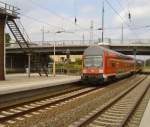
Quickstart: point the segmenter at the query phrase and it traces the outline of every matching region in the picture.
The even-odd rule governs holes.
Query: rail
[[[112,125],[113,126],[115,122],[115,126],[119,127],[123,127],[129,118],[132,114],[134,110],[139,103],[149,87],[149,84],[145,85],[146,86],[142,85],[139,87],[141,90],[139,94],[136,98],[136,100],[134,96],[134,103],[132,100],[132,103],[129,101],[131,103],[129,103],[127,107],[126,105],[127,98],[124,97],[130,93],[129,97],[128,95],[129,100],[130,100],[131,98],[131,94],[136,87],[144,81],[148,77],[144,77],[138,81],[132,86],[123,92],[122,93],[111,100],[107,102],[103,105],[87,115],[88,116],[83,117],[79,120],[70,125],[69,127],[81,127],[90,125],[91,123],[94,124],[90,126],[92,126],[96,124],[92,121],[99,119],[99,126],[100,124],[100,123],[106,126],[107,125],[109,124],[111,126]],[[112,118],[111,120],[111,117],[109,117],[109,120],[112,122],[111,125],[110,124],[111,123],[106,123],[105,124],[106,120],[104,116],[104,122],[102,116],[100,119],[101,114],[105,115],[106,117],[105,113],[109,111],[111,112],[110,108],[111,110],[112,108],[112,113],[117,114],[115,111],[118,111],[118,116],[120,115],[120,117],[118,117],[117,116],[115,120],[112,120],[115,118],[114,116],[113,118],[113,114],[111,114]],[[124,100],[125,101],[120,101],[121,99],[123,100],[123,98],[126,98]],[[119,105],[121,108],[120,112],[119,110]],[[112,107],[114,107],[118,110],[116,110]],[[124,112],[127,112],[124,114],[122,113]],[[120,113],[121,114],[123,114],[121,117]],[[127,109],[129,110],[124,110]],[[115,106],[116,104],[116,108]],[[148,79],[147,80],[148,82]],[[122,112],[121,111],[122,109]]]

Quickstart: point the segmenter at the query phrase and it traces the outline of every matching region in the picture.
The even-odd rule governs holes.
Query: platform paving
[[[12,93],[24,91],[36,89],[41,88],[53,86],[60,85],[68,83],[71,83],[76,82],[80,80],[80,76],[76,76],[60,75],[56,75],[56,77],[50,76],[48,77],[44,76],[40,77],[40,76],[36,74],[32,74],[30,78],[27,77],[27,74],[9,74],[11,75],[6,75],[6,80],[4,81],[0,81],[0,95]]]
[[[150,127],[150,99],[149,102],[147,106],[142,119],[139,127]]]
[[[150,67],[146,67],[142,69],[142,72],[145,73],[150,73]]]

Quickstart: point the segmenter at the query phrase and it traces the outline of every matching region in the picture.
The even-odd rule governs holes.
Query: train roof
[[[91,55],[91,56],[95,56],[98,55],[96,56],[101,55],[103,54],[103,50],[104,50],[102,47],[98,46],[92,46],[88,47],[84,52],[85,57],[86,56]]]
[[[101,55],[102,55],[105,49],[106,52],[114,54],[121,59],[121,58],[124,59],[135,59],[129,56],[123,55],[125,54],[119,53],[117,52],[103,47],[99,46],[91,46],[89,47],[84,51],[84,55],[87,56],[89,55],[92,56],[98,55],[96,56]]]

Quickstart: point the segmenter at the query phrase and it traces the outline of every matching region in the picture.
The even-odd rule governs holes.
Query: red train
[[[112,79],[125,76],[141,70],[142,66],[141,65],[142,63],[139,59],[138,61],[133,59],[133,58],[122,54],[105,48],[98,46],[91,46],[85,50],[83,57],[83,67],[82,74],[81,78],[84,80],[93,81],[93,80],[98,81],[102,81],[100,82],[110,79]]]

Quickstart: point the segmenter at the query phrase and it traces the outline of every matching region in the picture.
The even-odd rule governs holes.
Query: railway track
[[[26,91],[13,93],[11,94],[0,95],[0,109],[4,108],[11,107],[21,104],[21,105],[24,104],[31,102],[38,101],[48,98],[60,95],[74,91],[82,89],[87,87],[89,86],[82,85],[81,82],[75,82],[77,83],[66,84],[58,86],[54,86],[46,88],[42,88],[33,90]]]
[[[33,119],[31,119],[30,118],[34,116],[34,115],[37,116],[41,115],[43,113],[52,111],[50,119],[53,121],[52,119],[53,115],[52,114],[56,115],[58,113],[53,113],[55,112],[54,110],[60,111],[59,110],[65,105],[66,105],[66,109],[68,109],[68,105],[76,105],[80,105],[79,102],[82,103],[87,101],[87,100],[83,98],[93,98],[90,96],[94,93],[95,94],[94,96],[98,93],[103,96],[101,98],[108,95],[108,92],[106,92],[110,90],[110,88],[108,89],[106,85],[106,90],[105,87],[95,87],[79,88],[75,90],[73,90],[60,94],[54,95],[53,97],[49,97],[34,101],[24,103],[7,107],[3,108],[0,108],[0,127],[24,127],[28,126],[34,123]],[[114,84],[114,88],[115,89],[110,92],[112,96],[116,94],[114,93],[119,93],[116,91],[118,91],[125,88],[125,86],[124,85],[121,89],[117,87],[115,87],[118,84],[124,84],[128,82],[130,81],[128,80],[132,80],[134,81],[130,83],[136,82],[136,84],[143,81],[144,80],[143,76],[138,76],[134,78],[132,77],[131,77],[128,79],[126,79],[119,81]],[[25,119],[29,119],[31,120],[28,120],[32,122],[27,125],[22,125],[22,121],[25,121],[25,124],[27,123]],[[106,93],[106,95],[104,94],[105,95],[101,94],[105,91]],[[130,86],[130,84],[126,85],[129,86]],[[19,124],[17,124],[18,122],[19,120]],[[42,123],[44,120],[43,118]],[[31,125],[31,127],[34,126],[32,125]],[[67,112],[67,110],[64,111]],[[61,119],[62,121],[64,120],[62,119]],[[110,84],[109,87],[111,86]]]
[[[62,103],[69,100],[73,98],[75,98],[79,96],[84,95],[95,90],[97,90],[97,88],[95,87],[86,87],[88,88],[84,88],[68,92],[69,93],[64,93],[64,94],[48,98],[32,102],[30,102],[26,103],[8,107],[0,109],[0,121],[1,125],[3,123],[13,123],[13,119],[17,118],[18,117],[23,116],[30,113],[34,112],[41,109],[48,108],[46,107],[50,108],[60,103]]]
[[[127,124],[130,118],[146,93],[149,88],[150,82],[149,84],[150,78],[150,77],[146,77],[140,81],[121,93],[120,94],[103,105],[99,107],[95,110],[91,112],[87,115],[81,118],[80,120],[75,122],[68,127],[85,127],[83,126],[90,127],[120,127],[127,126]],[[140,121],[140,118],[139,119]]]

